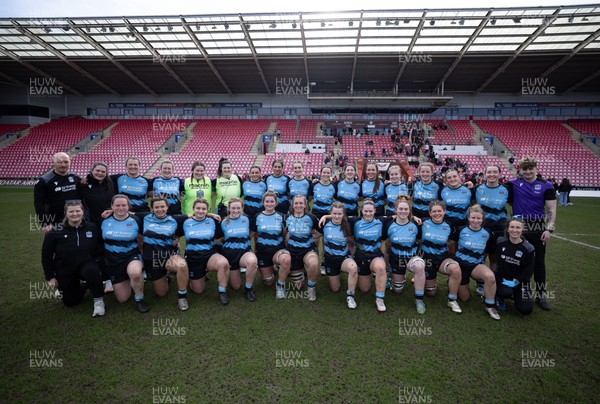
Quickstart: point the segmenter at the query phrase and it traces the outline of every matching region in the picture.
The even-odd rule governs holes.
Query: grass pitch
[[[42,236],[33,219],[32,188],[0,188],[3,206],[0,216],[1,266],[0,318],[2,326],[0,401],[5,402],[211,402],[383,402],[596,402],[600,389],[599,305],[600,199],[573,198],[575,206],[558,208],[556,237],[550,241],[547,256],[551,312],[544,312],[536,307],[529,317],[518,315],[508,301],[509,311],[497,322],[487,316],[478,298],[462,304],[463,313],[457,316],[445,306],[447,289],[443,275],[439,279],[440,294],[426,299],[427,313],[422,316],[415,313],[413,287],[409,282],[403,295],[386,294],[387,314],[376,314],[373,290],[367,294],[357,293],[357,310],[347,310],[343,293],[330,293],[325,277],[319,278],[317,302],[308,302],[300,292],[283,301],[275,301],[275,291],[256,284],[257,303],[248,303],[241,292],[230,291],[231,304],[223,308],[218,302],[214,274],[203,295],[189,295],[190,309],[181,313],[176,307],[176,293],[173,282],[168,298],[156,299],[148,283],[145,291],[151,310],[148,314],[137,314],[132,303],[118,304],[112,295],[106,296],[106,316],[92,319],[92,302],[89,293],[81,305],[67,309],[46,290],[40,260]]]

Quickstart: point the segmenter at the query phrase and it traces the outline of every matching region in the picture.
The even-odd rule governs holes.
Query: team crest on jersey
[[[542,187],[541,184],[537,184],[534,186],[534,190],[539,191],[540,191]]]
[[[92,238],[93,235],[91,231],[88,231],[85,233],[87,238]]]
[[[516,251],[515,256],[520,258],[521,256],[522,258],[523,253],[522,255],[522,251]]]
[[[89,183],[88,188],[91,189],[92,187],[91,183],[90,185]]]
[[[132,223],[127,223],[126,226],[128,227],[132,227]]]
[[[70,183],[74,182],[74,179],[72,177],[68,177],[69,182],[72,182]]]

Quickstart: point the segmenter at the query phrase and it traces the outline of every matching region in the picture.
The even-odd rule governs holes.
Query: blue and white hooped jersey
[[[315,216],[310,213],[298,218],[293,215],[289,215],[286,219],[286,228],[289,236],[288,241],[288,248],[291,252],[307,250],[315,247],[315,243],[311,233],[318,228],[318,222]]]
[[[278,212],[268,215],[262,212],[251,219],[251,230],[257,234],[256,247],[257,252],[264,249],[271,251],[285,248],[283,234],[285,227],[285,219],[284,215]]]
[[[383,217],[375,218],[369,222],[360,217],[351,217],[348,219],[353,234],[357,250],[357,255],[372,257],[382,256],[381,247],[381,242],[384,238],[384,226],[386,226],[392,218],[390,217]]]
[[[310,193],[311,187],[311,183],[305,177],[301,180],[296,180],[292,178],[289,182],[289,191],[290,199],[291,201],[295,195],[301,195],[305,196],[308,200]]]
[[[139,254],[138,241],[138,235],[142,233],[142,222],[138,217],[130,216],[122,220],[115,219],[113,215],[102,221],[101,225],[102,235],[106,252],[109,257],[120,258],[127,257],[133,254]]]
[[[385,191],[387,202],[387,207],[386,211],[388,215],[394,215],[395,213],[394,205],[398,195],[409,195],[409,190],[405,183],[395,184],[390,183],[385,187]]]
[[[451,233],[451,228],[449,224],[445,222],[439,223],[435,223],[429,219],[422,223],[420,236],[421,240],[421,249],[425,254],[432,255],[443,255],[447,253],[447,243]]]
[[[236,219],[230,218],[225,219],[220,223],[224,239],[223,246],[223,250],[249,251],[251,245],[250,238],[250,220],[246,215],[242,215]]]
[[[145,178],[141,176],[134,178],[132,178],[125,174],[121,174],[116,177],[116,182],[118,193],[126,195],[129,199],[133,210],[137,212],[142,211],[149,211],[147,200],[147,196],[149,187],[149,181]]]
[[[242,184],[242,188],[244,200],[244,208],[248,207],[253,211],[259,210],[263,208],[262,202],[262,198],[265,193],[267,189],[266,183],[262,181],[254,182],[250,181],[246,181]]]
[[[159,195],[167,199],[170,205],[175,205],[180,204],[179,197],[180,193],[183,189],[182,183],[179,178],[173,177],[166,179],[159,177],[153,179],[153,187],[154,195],[157,196]]]
[[[337,183],[337,200],[342,203],[343,203],[347,212],[357,212],[358,208],[358,201],[361,194],[361,189],[360,184],[355,182],[349,183],[345,180],[344,180]]]
[[[211,218],[207,217],[200,221],[193,218],[186,219],[183,225],[183,230],[186,241],[186,256],[190,255],[203,257],[214,253],[214,242],[217,226],[216,222]]]
[[[443,188],[441,192],[441,196],[446,206],[446,214],[445,220],[452,226],[460,223],[465,224],[467,219],[467,213],[472,197],[472,191],[462,185],[455,189],[448,187]]]
[[[391,244],[391,254],[396,257],[407,258],[411,258],[417,254],[417,248],[418,226],[413,222],[409,222],[403,225],[401,225],[393,221],[387,228],[387,236],[389,237]]]
[[[288,184],[290,179],[287,175],[281,175],[280,177],[276,177],[273,175],[269,175],[266,180],[267,188],[272,190],[276,192],[278,196],[278,204],[286,202],[289,200],[288,196],[289,188]]]
[[[384,181],[380,181],[379,187],[376,193],[374,190],[376,181],[371,181],[367,179],[364,179],[361,184],[361,189],[363,198],[370,198],[374,201],[376,209],[384,206],[385,198],[385,186],[383,182]]]
[[[482,264],[484,261],[486,247],[490,238],[489,232],[483,228],[482,228],[477,231],[472,230],[467,225],[458,231],[458,237],[457,250],[455,257],[460,260],[468,263],[474,265]]]
[[[324,242],[324,253],[326,257],[344,257],[349,256],[349,252],[347,239],[342,229],[341,225],[334,224],[331,220],[328,219],[322,230]]]
[[[485,184],[480,184],[475,189],[475,201],[481,206],[485,213],[484,224],[485,227],[496,228],[502,228],[507,220],[508,216],[506,206],[508,200],[509,192],[503,184],[495,187],[490,187]]]
[[[313,208],[312,210],[313,214],[327,214],[330,210],[336,194],[335,186],[331,183],[327,185],[324,185],[319,182],[313,186]]]
[[[433,201],[440,199],[441,197],[440,193],[441,187],[439,183],[435,181],[431,181],[429,184],[425,184],[421,181],[417,181],[414,185],[412,190],[413,202],[413,215],[422,219],[429,217],[429,204]]]

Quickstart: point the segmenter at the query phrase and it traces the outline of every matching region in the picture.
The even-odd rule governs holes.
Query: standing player
[[[359,183],[357,183],[356,169],[352,164],[348,164],[343,168],[344,180],[337,182],[337,200],[343,203],[346,211],[347,216],[358,216],[358,202],[361,195],[361,187]]]
[[[398,195],[408,195],[409,193],[407,186],[402,182],[401,171],[401,167],[396,164],[391,164],[388,169],[389,182],[385,188],[386,200],[387,204],[386,213],[388,215],[395,215],[395,205]]]
[[[557,210],[556,193],[551,183],[537,177],[538,173],[536,160],[530,157],[525,157],[518,163],[523,178],[510,180],[506,185],[509,191],[509,201],[512,205],[513,214],[522,218],[524,222],[524,233],[526,238],[535,247],[535,257],[534,276],[536,287],[536,303],[544,310],[551,310],[546,298],[547,291],[545,259],[546,243],[554,232]]]
[[[422,162],[417,169],[420,179],[413,184],[411,192],[411,196],[413,197],[413,216],[417,217],[423,220],[429,218],[430,203],[437,200],[441,200],[441,192],[443,185],[438,181],[433,181],[433,176],[435,169],[434,164],[427,162]]]
[[[262,211],[262,198],[267,190],[267,184],[261,180],[261,169],[257,165],[250,167],[249,180],[245,181],[242,186],[244,199],[244,213],[249,217],[253,217]]]
[[[481,206],[484,212],[485,218],[483,226],[490,234],[490,247],[486,252],[489,258],[490,269],[495,272],[496,266],[496,258],[494,250],[498,237],[503,236],[506,227],[506,223],[508,216],[506,208],[509,193],[505,186],[499,183],[500,174],[501,172],[500,167],[493,165],[488,165],[485,169],[484,173],[485,177],[485,182],[475,187],[473,192],[473,196],[475,203]],[[477,281],[477,293],[483,297],[483,283]]]
[[[140,174],[140,168],[141,166],[140,159],[136,157],[127,157],[126,162],[127,174],[121,174],[111,175],[111,178],[117,189],[116,192],[126,196],[130,199],[131,208],[133,212],[149,212],[149,207],[147,202],[147,198],[150,188],[150,181]]]
[[[305,196],[307,203],[308,203],[310,195],[311,189],[311,184],[309,180],[305,177],[304,172],[304,166],[302,162],[298,161],[293,163],[293,177],[288,183],[290,199],[297,195]]]
[[[361,187],[361,191],[363,198],[369,198],[373,202],[375,209],[375,216],[379,217],[385,215],[385,187],[380,178],[377,164],[374,162],[369,162],[364,166]]]
[[[152,191],[151,196],[160,196],[168,200],[169,208],[168,215],[181,214],[181,203],[179,197],[184,190],[182,182],[179,178],[173,176],[174,167],[172,161],[164,160],[160,166],[160,177],[152,179]]]
[[[46,233],[51,230],[52,226],[61,223],[65,216],[64,208],[66,200],[74,200],[78,198],[77,188],[80,178],[76,175],[69,172],[71,159],[65,152],[60,152],[52,155],[53,170],[39,178],[38,182],[34,185],[34,206],[37,218]]]
[[[459,227],[463,227],[467,225],[467,211],[470,205],[472,193],[469,189],[462,184],[457,170],[453,169],[446,170],[446,185],[441,191],[441,197],[446,207],[445,221],[451,226],[451,231],[455,232]],[[456,251],[456,242],[453,240],[449,240],[449,251],[452,256]]]
[[[82,201],[87,212],[87,216],[92,223],[97,223],[101,220],[101,216],[103,212],[110,209],[111,202],[112,198],[115,194],[115,188],[113,183],[108,174],[108,167],[106,163],[102,162],[98,162],[93,165],[92,169],[85,179],[87,181],[81,181],[78,185],[78,194]]]
[[[267,177],[266,180],[267,188],[275,191],[278,197],[276,209],[279,213],[286,214],[289,212],[289,199],[288,195],[289,191],[289,182],[290,178],[284,174],[283,169],[284,165],[282,160],[275,160],[272,164],[272,174]]]
[[[185,179],[183,184],[184,192],[184,197],[182,207],[183,214],[188,215],[193,215],[193,204],[198,199],[204,199],[211,203],[212,197],[212,184],[211,179],[205,176],[206,165],[202,162],[197,161],[192,164],[191,172],[191,176]],[[211,211],[211,207],[209,205],[209,212]]]
[[[216,194],[217,214],[223,218],[227,215],[227,207],[230,199],[235,198],[240,198],[242,195],[242,181],[237,175],[233,174],[231,162],[225,158],[221,158],[219,161],[219,165],[217,171],[217,178],[213,182],[213,189]]]

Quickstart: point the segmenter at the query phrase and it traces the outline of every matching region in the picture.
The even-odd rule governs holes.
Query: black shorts
[[[336,276],[340,275],[342,263],[347,259],[352,257],[349,255],[346,256],[325,256],[325,269],[327,276]]]
[[[301,251],[290,251],[291,257],[291,271],[304,270],[304,256],[310,252],[316,252],[316,248],[311,248]]]
[[[371,275],[371,271],[370,266],[372,261],[377,258],[384,258],[383,255],[374,255],[376,256],[368,257],[364,257],[356,256],[355,259],[356,262],[358,267],[358,275],[361,276],[366,276]]]
[[[185,259],[188,265],[189,271],[189,280],[198,280],[204,278],[207,272],[207,265],[209,260],[215,253],[214,251],[211,255],[201,256],[192,256],[186,255]]]
[[[456,260],[460,266],[461,270],[461,285],[467,285],[469,284],[471,275],[473,271],[478,264],[474,264],[463,261]]]
[[[443,253],[445,254],[431,256],[427,255],[423,255],[422,257],[425,261],[425,271],[427,280],[433,280],[437,278],[437,274],[440,268],[441,263],[446,259],[450,257],[448,253]]]
[[[178,255],[178,251],[156,250],[152,252],[152,257],[143,257],[144,269],[149,280],[154,281],[166,276],[167,272],[166,268],[166,264],[170,257],[174,255]]]
[[[223,249],[221,253],[228,261],[230,266],[230,270],[240,270],[240,261],[243,255],[247,252],[251,252],[251,249],[241,250]]]
[[[390,254],[389,260],[392,271],[393,274],[400,275],[405,275],[407,270],[409,261],[413,258],[411,257],[400,257]]]
[[[258,268],[266,268],[274,266],[273,259],[274,255],[279,251],[286,248],[283,246],[275,246],[271,247],[259,246],[261,247],[256,249],[256,253],[258,264]]]
[[[124,258],[117,261],[107,258],[105,262],[108,276],[112,283],[113,284],[117,284],[129,280],[129,276],[127,273],[127,268],[130,263],[136,261],[142,262],[142,258],[140,253],[136,253]]]

